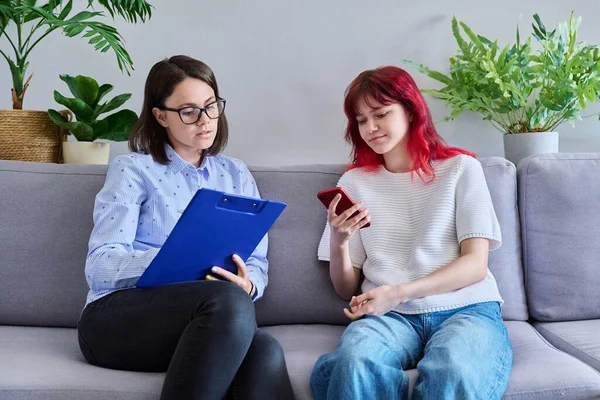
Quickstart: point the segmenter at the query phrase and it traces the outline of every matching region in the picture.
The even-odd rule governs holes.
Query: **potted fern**
[[[74,77],[67,75],[60,75],[60,79],[66,83],[74,97],[66,97],[54,90],[54,98],[56,102],[64,106],[72,113],[74,121],[53,109],[48,110],[48,114],[51,120],[59,127],[70,133],[77,141],[63,141],[62,146],[62,156],[64,163],[91,164],[107,164],[109,159],[109,143],[95,141],[99,139],[115,141],[127,141],[132,128],[138,119],[137,115],[133,110],[123,109],[113,113],[100,120],[100,115],[114,111],[125,103],[131,97],[130,93],[119,95],[106,102],[101,102],[107,94],[112,91],[113,86],[108,84],[99,85],[93,78],[80,75]]]
[[[533,154],[559,152],[557,126],[566,121],[573,125],[587,105],[600,99],[600,59],[599,46],[578,41],[577,34],[582,18],[573,19],[573,13],[568,20],[558,24],[557,28],[550,31],[543,24],[538,14],[534,14],[532,36],[538,44],[533,50],[531,37],[522,40],[517,26],[516,42],[501,48],[497,43],[475,33],[463,22],[452,19],[452,31],[459,48],[458,54],[450,58],[450,72],[445,74],[408,60],[403,61],[430,77],[442,83],[443,88],[423,91],[446,102],[452,111],[446,120],[452,120],[466,111],[478,112],[504,134],[505,157],[516,164],[523,158]]]
[[[55,32],[61,32],[68,37],[80,37],[87,41],[96,51],[113,53],[120,71],[130,74],[134,64],[124,46],[123,39],[115,28],[101,21],[108,16],[102,11],[98,11],[93,7],[102,8],[113,17],[118,16],[131,23],[144,22],[151,17],[152,6],[145,0],[90,0],[77,2],[76,8],[82,4],[88,7],[82,11],[74,11],[74,0],[51,0],[47,1],[27,0],[0,0],[0,36],[3,40],[0,46],[0,54],[7,62],[12,78],[13,86],[11,90],[13,110],[0,110],[0,158],[44,162],[57,162],[61,143],[61,131],[50,119],[46,111],[27,110],[23,109],[26,92],[32,80],[33,73],[27,76],[30,56],[44,41],[47,36]]]

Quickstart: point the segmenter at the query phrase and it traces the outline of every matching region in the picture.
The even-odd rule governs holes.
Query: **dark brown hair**
[[[175,86],[187,78],[193,78],[201,80],[210,86],[214,91],[216,98],[220,98],[217,82],[214,73],[207,64],[188,56],[178,55],[158,62],[154,65],[150,71],[146,80],[145,86],[143,107],[139,119],[132,129],[129,139],[129,147],[131,151],[140,153],[151,154],[154,160],[162,164],[168,164],[169,160],[166,155],[165,144],[172,145],[167,135],[166,128],[159,124],[152,112],[153,107],[161,108],[165,106],[164,101],[173,93]],[[228,140],[228,126],[226,117],[224,112],[219,118],[217,125],[217,132],[215,140],[212,146],[204,151],[203,155],[216,155],[224,149]]]

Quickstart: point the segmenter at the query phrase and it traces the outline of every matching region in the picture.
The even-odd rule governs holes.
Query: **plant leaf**
[[[108,124],[106,120],[96,120],[95,122],[91,124],[91,125],[93,132],[93,141],[98,139],[101,138],[106,135],[108,128]]]
[[[71,11],[72,9],[72,0],[69,0],[69,1],[65,7],[62,10],[58,17],[58,19],[65,20],[65,19]]]
[[[94,108],[93,105],[98,95],[99,87],[97,81],[90,77],[79,75],[76,78],[77,85],[79,89],[80,97],[90,108]]]
[[[83,122],[77,121],[72,122],[68,121],[60,114],[56,111],[51,109],[47,111],[51,120],[57,125],[62,128],[67,129],[75,136],[78,141],[93,141],[93,131],[90,125]]]
[[[82,98],[82,94],[80,93],[78,84],[77,83],[76,78],[66,74],[62,74],[58,77],[62,80],[67,84],[73,96],[77,98]]]
[[[485,48],[478,36],[463,22],[460,22],[460,26],[462,27],[464,31],[471,40],[475,45],[481,52],[485,52]]]
[[[44,24],[48,25],[52,29],[61,28],[67,37],[73,37],[78,35],[85,31],[84,37],[91,37],[90,42],[97,47],[96,50],[105,52],[108,45],[114,51],[120,70],[130,75],[133,68],[133,62],[127,51],[125,50],[122,37],[115,28],[92,19],[104,15],[100,12],[82,11],[71,18],[66,20],[61,20],[51,12],[39,7],[21,6],[25,9],[42,17]],[[100,47],[96,46],[102,41],[106,41]],[[95,39],[96,35],[102,39]]]
[[[54,91],[54,98],[56,102],[66,107],[74,113],[78,121],[83,121],[90,122],[94,113],[93,109],[89,106],[82,100],[78,98],[67,98],[61,95],[58,91]]]
[[[460,33],[460,31],[457,20],[453,15],[452,22],[452,31],[456,41],[459,47],[463,53],[468,54],[469,52],[469,47],[467,43],[465,42]]]
[[[88,7],[93,5],[94,1],[98,3],[109,11],[110,15],[114,18],[115,15],[119,15],[128,22],[137,23],[138,18],[143,22],[144,22],[151,18],[153,8],[149,3],[144,0],[88,0]]]
[[[97,108],[95,112],[96,117],[104,113],[114,110],[124,104],[131,96],[130,92],[125,94],[122,94],[115,97],[109,101]]]
[[[113,86],[109,84],[104,84],[100,86],[98,90],[98,94],[93,104],[92,103],[92,108],[96,109],[99,103],[103,98],[108,93],[113,90]]]
[[[115,141],[124,141],[128,140],[131,131],[138,119],[138,117],[136,113],[130,110],[125,109],[110,115],[102,121],[107,122],[107,128],[106,132],[97,138]]]
[[[73,17],[68,20],[64,21],[66,23],[73,24],[77,22],[83,22],[98,16],[102,16],[102,12],[96,12],[82,11],[78,13]]]
[[[415,63],[409,60],[404,59],[400,61],[415,68],[420,72],[425,74],[431,78],[439,81],[445,84],[452,84],[452,79],[442,73],[437,71],[431,70],[427,67],[423,65]]]
[[[547,31],[538,14],[536,12],[533,16],[533,17],[539,28],[539,31],[543,33],[545,35]]]

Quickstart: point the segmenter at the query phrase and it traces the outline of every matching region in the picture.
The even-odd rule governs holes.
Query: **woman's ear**
[[[166,112],[155,107],[151,110],[155,118],[160,125],[166,128],[168,127],[168,123],[166,117]]]

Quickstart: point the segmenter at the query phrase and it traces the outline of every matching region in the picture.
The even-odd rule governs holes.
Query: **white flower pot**
[[[505,158],[517,165],[522,159],[532,155],[538,154],[559,153],[559,136],[558,132],[536,132],[534,133],[527,133],[505,134],[504,137],[504,146]]]
[[[62,150],[63,162],[66,164],[108,164],[110,147],[110,143],[87,142],[67,141],[62,143]]]

